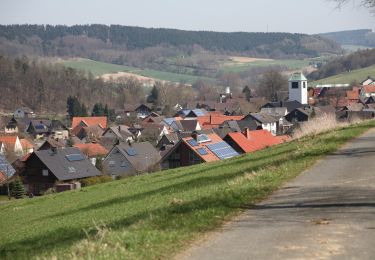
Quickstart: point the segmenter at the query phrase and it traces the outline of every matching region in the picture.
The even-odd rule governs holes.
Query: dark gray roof
[[[127,143],[121,143],[115,146],[132,165],[138,172],[145,172],[151,167],[160,162],[161,158],[159,152],[155,149],[151,143],[147,142],[143,142],[139,143],[133,143],[130,145]],[[133,149],[136,153],[135,155],[131,155],[127,152],[129,148]]]
[[[102,175],[81,152],[78,148],[72,147],[57,149],[55,153],[50,150],[43,150],[34,152],[34,153],[56,177],[59,180],[63,181],[97,176]],[[72,161],[68,161],[67,155],[78,155],[82,156],[82,160]]]
[[[196,129],[198,122],[197,120],[182,120],[178,122],[181,124],[182,128],[181,130],[184,131],[192,131],[196,130]]]
[[[11,177],[15,174],[15,170],[5,157],[6,156],[0,155],[0,172],[4,173],[6,176]]]
[[[295,100],[293,101],[286,101],[274,102],[270,102],[261,107],[286,107],[288,112],[288,113],[294,110],[294,109],[303,107],[306,105],[304,105],[299,102]]]
[[[247,116],[247,117],[251,117],[255,119],[257,121],[261,123],[271,123],[279,121],[278,120],[278,118],[279,117],[266,114],[254,113],[252,113]]]
[[[121,140],[123,139],[124,140],[129,137],[131,137],[134,135],[129,131],[129,127],[125,125],[120,125],[116,126],[113,126],[107,129],[103,134],[104,136],[110,129],[116,137]]]
[[[268,108],[261,108],[261,109],[260,113],[265,114],[273,115],[278,116],[284,117],[287,113],[287,108],[285,107],[270,107]]]

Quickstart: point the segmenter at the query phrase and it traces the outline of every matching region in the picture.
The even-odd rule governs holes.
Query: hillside
[[[358,83],[364,80],[369,76],[370,76],[375,79],[375,65],[364,68],[343,73],[333,76],[321,79],[317,81],[310,82],[309,84],[310,86],[314,86],[320,84],[350,84],[354,82]]]
[[[0,49],[5,54],[32,54],[43,56],[74,56],[92,58],[96,60],[111,59],[112,61],[121,60],[121,53],[133,50],[142,49],[158,46],[173,46],[188,54],[192,52],[195,44],[208,51],[223,53],[235,53],[245,55],[273,57],[308,57],[317,56],[322,53],[339,53],[340,47],[334,42],[321,37],[302,34],[278,33],[258,33],[236,32],[231,33],[202,31],[188,31],[169,29],[146,28],[114,25],[79,25],[71,26],[55,25],[0,25],[0,37],[2,41]]]
[[[364,123],[292,142],[218,163],[211,163],[135,177],[89,187],[76,191],[17,201],[5,202],[0,203],[0,229],[5,236],[0,236],[0,259],[42,258],[72,259],[157,259],[170,257],[203,233],[218,227],[231,217],[240,212],[244,206],[248,206],[264,198],[286,181],[291,179],[325,155],[335,150],[344,143],[375,125],[373,121]]]
[[[352,53],[348,55],[336,58],[331,60],[325,64],[317,70],[309,74],[308,77],[311,80],[318,80],[329,77],[359,69],[364,68],[375,65],[375,49],[370,49],[362,50]]]
[[[141,76],[146,77],[150,80],[155,80],[168,81],[178,83],[183,82],[181,83],[191,84],[195,83],[197,80],[202,79],[210,80],[214,81],[214,79],[206,77],[200,77],[192,75],[162,71],[155,70],[149,69],[141,69],[134,67],[127,66],[95,61],[88,59],[71,59],[58,62],[67,67],[92,73],[95,76],[104,76],[108,77],[111,75],[104,75],[107,74],[112,74],[113,78],[117,72],[129,72],[128,77],[132,73],[134,77]]]
[[[319,34],[321,36],[335,41],[341,44],[342,45],[356,45],[370,47],[375,47],[375,33],[370,29],[363,29],[359,30],[350,30],[346,31],[334,32]]]

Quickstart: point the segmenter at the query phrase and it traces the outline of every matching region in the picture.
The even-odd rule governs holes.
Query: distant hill
[[[317,35],[313,36],[302,34],[278,33],[259,33],[235,32],[231,33],[204,31],[187,31],[172,29],[147,28],[113,25],[79,25],[71,26],[55,25],[0,25],[0,52],[10,55],[17,55],[21,54],[51,56],[75,56],[113,62],[121,56],[120,52],[143,49],[158,46],[170,46],[178,48],[189,54],[194,46],[199,46],[204,49],[213,52],[225,54],[232,53],[257,57],[289,58],[318,56],[323,53],[340,53],[340,46],[335,42]]]
[[[327,63],[323,66],[317,70],[309,74],[308,77],[311,80],[318,80],[337,75],[338,74],[344,73],[363,68],[375,65],[375,48],[373,49],[368,49],[355,52],[349,55],[340,57],[332,60]]]
[[[310,86],[315,86],[319,84],[350,84],[354,82],[360,83],[362,81],[366,79],[370,76],[370,77],[375,78],[375,65],[367,67],[361,69],[353,70],[349,72],[345,72],[337,75],[326,78],[320,79],[320,80],[309,83]]]
[[[335,41],[341,44],[342,45],[356,45],[370,47],[375,47],[375,33],[370,29],[361,29],[359,30],[353,30],[334,32],[319,34],[321,36]]]

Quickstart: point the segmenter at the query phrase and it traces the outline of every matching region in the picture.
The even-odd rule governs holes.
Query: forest
[[[59,65],[34,60],[25,56],[13,59],[5,56],[0,56],[0,85],[1,97],[0,110],[10,112],[21,106],[27,106],[39,113],[50,114],[66,114],[67,110],[67,100],[71,97],[76,98],[85,107],[87,112],[95,111],[95,104],[105,104],[111,109],[122,109],[126,103],[132,104],[146,101],[148,93],[142,86],[140,82],[134,78],[130,78],[123,82],[119,83],[106,82],[101,79],[94,78],[91,74]],[[174,105],[180,103],[188,102],[194,99],[195,93],[192,87],[184,85],[178,86],[171,84],[156,82],[155,87],[158,97],[154,104]]]
[[[337,42],[343,45],[357,45],[369,47],[375,47],[375,33],[371,31],[373,30],[367,29],[362,29],[358,30],[350,30],[346,31],[334,32],[321,34],[319,35],[328,38]]]
[[[352,70],[364,68],[375,64],[375,49],[368,49],[366,50],[358,51],[346,56],[344,56],[333,59],[317,70],[309,74],[308,77],[311,80],[317,80],[321,79]]]
[[[99,24],[67,26],[63,25],[26,25],[0,25],[0,36],[3,40],[0,49],[4,54],[13,55],[34,51],[35,55],[52,56],[77,56],[90,58],[104,56],[113,60],[119,57],[118,51],[124,52],[158,46],[169,46],[181,48],[187,56],[192,47],[197,45],[206,50],[226,54],[234,53],[245,55],[277,58],[294,57],[312,57],[322,53],[330,52],[336,53],[340,51],[340,46],[335,42],[319,36],[313,36],[302,34],[280,33],[261,33],[235,32],[231,33],[204,31],[187,31],[172,29],[148,28],[113,25],[108,26]]]

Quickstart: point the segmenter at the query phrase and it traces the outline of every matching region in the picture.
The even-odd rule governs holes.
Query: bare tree
[[[280,73],[276,71],[271,70],[263,74],[260,80],[259,79],[258,89],[258,93],[262,96],[273,102],[278,101],[283,98],[282,97],[282,93],[286,91],[288,87],[288,82],[286,77],[285,77]]]
[[[357,0],[355,1],[360,3],[359,4],[368,8],[372,9],[373,12],[375,8],[375,0]],[[347,0],[332,0],[330,1],[334,1],[338,3],[338,7],[341,7],[351,1]]]

